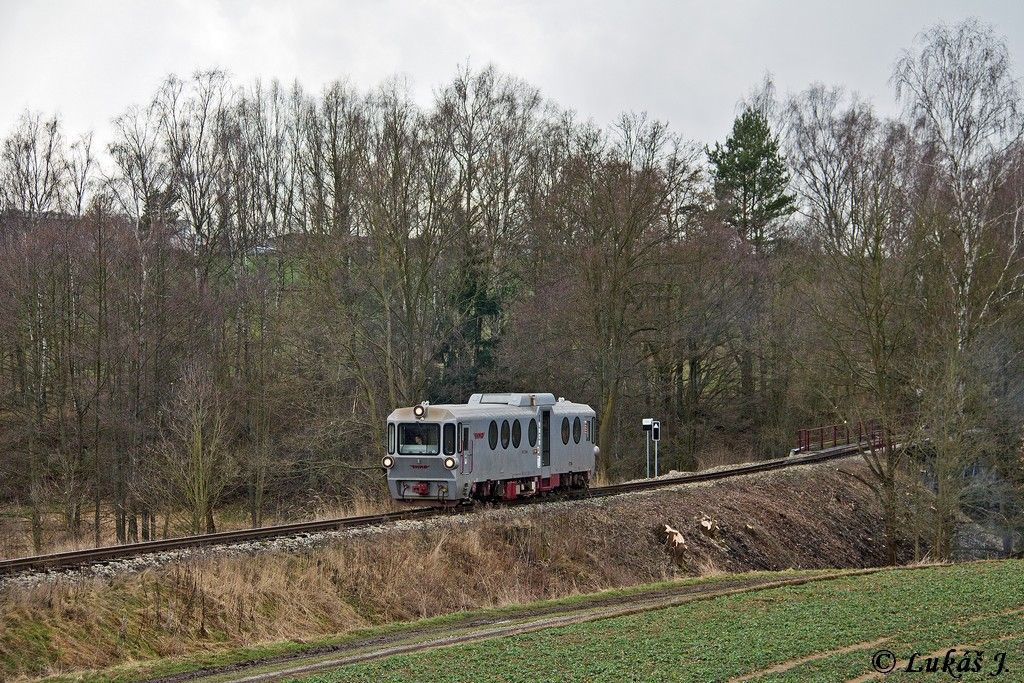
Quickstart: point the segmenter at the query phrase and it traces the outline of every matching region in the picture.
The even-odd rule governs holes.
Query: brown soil
[[[588,501],[496,510],[467,516],[405,523],[390,529],[299,552],[214,556],[104,580],[51,582],[30,587],[9,587],[0,592],[0,679],[111,665],[119,662],[246,645],[269,640],[310,639],[370,625],[634,585],[687,575],[767,569],[877,566],[883,562],[879,508],[870,493],[831,463],[707,484]],[[680,530],[686,544],[673,549],[665,542],[665,524]]]

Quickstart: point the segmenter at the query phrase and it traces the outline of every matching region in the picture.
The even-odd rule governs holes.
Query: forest
[[[697,141],[641,113],[626,113],[606,128],[551,101],[527,82],[493,67],[459,69],[428,104],[417,103],[400,77],[367,90],[341,79],[316,92],[279,81],[240,83],[219,69],[166,78],[150,99],[115,115],[110,143],[98,144],[93,133],[66,130],[59,116],[28,110],[0,131],[0,520],[8,540],[0,555],[42,551],[56,538],[87,545],[216,530],[225,507],[244,511],[245,523],[257,525],[385,491],[380,464],[384,419],[393,408],[421,402],[463,402],[474,391],[544,391],[592,405],[598,413],[599,477],[610,482],[644,475],[643,416],[662,420],[662,467],[683,470],[788,454],[801,426],[878,423],[889,437],[865,456],[867,476],[851,475],[851,485],[871,488],[886,509],[886,540],[895,559],[896,530],[912,529],[917,556],[950,557],[962,515],[985,520],[1010,554],[1024,549],[1022,423],[1024,412],[1024,124],[1020,85],[1004,41],[987,25],[970,20],[929,29],[895,59],[890,81],[897,114],[890,116],[842,87],[818,84],[782,97],[769,79],[738,101],[731,133],[722,141]]]

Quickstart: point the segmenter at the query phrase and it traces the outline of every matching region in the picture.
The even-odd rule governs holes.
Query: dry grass
[[[697,576],[706,577],[717,576],[725,573],[718,565],[714,558],[708,557],[697,559],[695,564],[695,568]]]
[[[244,644],[346,631],[366,625],[437,615],[480,606],[498,606],[627,583],[627,575],[588,571],[585,549],[578,542],[565,549],[567,556],[550,557],[553,538],[570,536],[571,529],[561,524],[539,529],[530,523],[523,525],[486,524],[468,529],[450,523],[433,529],[375,538],[362,538],[306,554],[269,553],[255,556],[223,556],[185,563],[112,581],[58,582],[5,590],[0,623],[0,677],[70,668],[101,667],[117,661],[180,654],[227,643]],[[557,562],[556,580],[552,581],[543,568]],[[25,643],[45,641],[46,647],[33,653]]]
[[[401,509],[401,505],[386,495],[382,495],[378,492],[368,492],[364,490],[359,490],[345,504],[322,507],[317,510],[314,518],[318,520],[352,516],[364,516],[389,512]]]
[[[700,452],[695,456],[696,470],[703,470],[749,462],[752,460],[751,454],[737,449],[731,449],[724,447],[712,447]]]

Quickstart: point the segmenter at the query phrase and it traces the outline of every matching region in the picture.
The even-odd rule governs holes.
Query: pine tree
[[[786,193],[790,179],[785,162],[779,151],[778,136],[773,136],[766,115],[748,107],[734,122],[733,128],[724,145],[716,143],[714,149],[708,149],[707,154],[712,167],[716,200],[726,222],[738,231],[738,235],[752,245],[759,255],[777,238],[777,220],[795,212],[795,195]]]
[[[780,220],[795,211],[795,196],[786,192],[790,177],[779,149],[778,138],[772,135],[766,116],[761,112],[749,107],[735,120],[732,132],[724,143],[706,151],[712,167],[717,208],[722,217],[752,249],[755,259],[767,254],[779,236]],[[762,456],[771,453],[777,446],[764,438],[764,430],[779,418],[771,414],[770,388],[774,381],[775,352],[771,341],[767,341],[761,322],[771,298],[767,292],[762,269],[754,268],[748,286],[749,314],[741,319],[739,356],[740,384],[740,409],[747,420],[754,452]]]

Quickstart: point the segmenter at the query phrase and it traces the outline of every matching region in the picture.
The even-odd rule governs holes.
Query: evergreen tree
[[[756,253],[762,253],[777,236],[773,229],[777,224],[777,220],[795,212],[795,195],[787,193],[790,177],[779,149],[778,136],[773,136],[766,115],[748,107],[734,122],[733,128],[724,145],[716,143],[714,149],[707,149],[707,155],[713,167],[714,188],[717,204],[726,222],[736,229],[740,237],[752,244]]]
[[[751,245],[755,259],[766,255],[778,236],[779,220],[795,211],[795,196],[786,192],[790,180],[785,162],[779,151],[778,137],[772,135],[766,116],[760,111],[749,107],[735,120],[732,132],[724,143],[706,151],[712,168],[717,209],[725,222],[737,231],[738,236]],[[764,326],[771,300],[763,269],[753,268],[747,288],[747,314],[740,317],[739,363],[741,392],[740,407],[750,434],[752,447],[756,455],[769,455],[780,448],[769,436],[773,429],[777,430],[781,415],[773,414],[772,389],[776,384],[779,362],[776,340]]]

